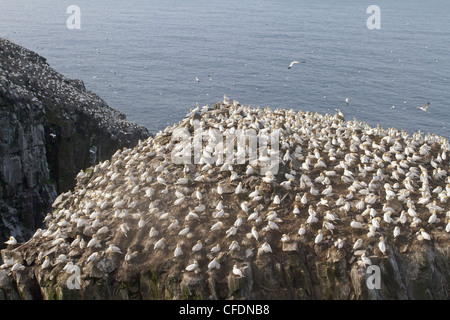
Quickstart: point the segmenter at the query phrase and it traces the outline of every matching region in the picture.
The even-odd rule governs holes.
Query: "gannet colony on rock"
[[[185,119],[130,149],[118,150],[112,158],[80,173],[74,190],[60,195],[53,205],[54,211],[48,214],[45,229],[39,230],[27,243],[11,246],[3,252],[3,270],[13,275],[33,270],[43,298],[86,297],[90,291],[93,298],[156,298],[171,299],[260,298],[264,299],[331,298],[351,299],[370,298],[449,298],[449,287],[450,153],[450,144],[444,137],[373,127],[355,120],[346,122],[340,114],[332,115],[290,110],[246,107],[225,97],[224,102],[191,111]],[[173,149],[179,150],[179,142],[171,138],[175,129],[185,127],[193,135],[195,121],[200,121],[203,131],[252,128],[260,135],[276,131],[279,135],[279,171],[261,175],[258,165],[230,163],[219,157],[209,165],[206,160],[216,157],[211,139],[207,134],[202,145],[202,161],[198,164],[174,164],[171,157]],[[65,283],[70,275],[62,270],[69,263],[80,268],[82,281],[80,290],[67,291]],[[366,270],[370,264],[380,266],[382,287],[379,291],[366,289]],[[11,271],[17,263],[26,270]],[[93,295],[95,288],[105,287]]]
[[[29,109],[35,105],[42,103],[52,111],[53,116],[69,120],[73,118],[73,113],[85,114],[96,119],[98,127],[114,132],[134,132],[131,130],[143,130],[133,123],[126,121],[124,114],[110,107],[99,97],[85,88],[83,81],[75,79],[70,79],[60,74],[50,67],[45,58],[41,57],[36,53],[0,37],[0,59],[3,63],[0,68],[0,93],[12,100],[24,101],[28,99],[30,104]],[[61,111],[61,115],[57,114],[55,110]],[[56,139],[55,133],[51,133],[52,137]]]
[[[134,147],[140,139],[146,139],[150,134],[146,128],[127,121],[125,115],[109,106],[97,95],[87,90],[81,80],[70,79],[59,73],[48,64],[45,58],[32,51],[4,39],[0,38],[0,222],[0,243],[5,241],[12,235],[20,242],[28,240],[41,222],[47,211],[51,210],[51,205],[58,194],[72,189],[75,185],[75,177],[81,169],[85,169],[111,157],[117,149],[124,147]]]

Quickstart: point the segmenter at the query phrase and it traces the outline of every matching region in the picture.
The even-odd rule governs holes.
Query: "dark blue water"
[[[234,1],[197,0],[185,1],[115,0],[103,1],[84,0],[64,1],[0,0],[0,35],[33,50],[46,57],[53,68],[69,77],[83,79],[88,89],[97,93],[111,105],[125,113],[129,120],[145,125],[154,133],[180,120],[196,104],[211,104],[222,99],[224,94],[246,105],[292,108],[326,113],[340,107],[347,119],[355,118],[373,125],[403,129],[411,133],[421,130],[450,138],[450,0],[418,1],[267,1],[246,0]],[[81,8],[81,30],[69,30],[66,26],[66,8],[74,3]],[[366,25],[368,5],[377,4],[381,10],[381,30],[369,30]],[[287,66],[294,60],[305,60],[288,71]],[[429,113],[416,109],[430,101]],[[350,100],[347,107],[344,101],[347,96]]]

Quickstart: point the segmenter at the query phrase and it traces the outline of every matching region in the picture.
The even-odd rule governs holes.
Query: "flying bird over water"
[[[346,98],[345,101],[347,106],[348,106],[349,100],[349,98]]]
[[[427,110],[430,104],[430,102],[427,103],[423,106],[416,107],[419,109],[425,112],[429,111]]]
[[[288,69],[291,69],[295,64],[302,63],[306,63],[304,61],[298,62],[300,61],[292,61],[289,66]]]

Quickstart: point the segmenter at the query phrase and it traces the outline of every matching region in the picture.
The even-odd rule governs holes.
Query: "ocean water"
[[[332,114],[339,107],[347,119],[353,118],[386,128],[393,127],[413,133],[419,131],[450,137],[450,0],[418,1],[302,1],[296,0],[274,1],[241,0],[237,1],[195,0],[188,1],[118,0],[99,1],[91,0],[56,1],[0,0],[0,36],[24,46],[46,57],[52,67],[68,77],[82,79],[88,89],[98,94],[111,106],[125,113],[128,119],[145,126],[153,133],[181,120],[196,103],[212,105],[227,95],[245,105],[278,107]],[[66,25],[68,5],[78,5],[81,10],[81,30],[69,30]],[[369,30],[365,24],[370,15],[365,11],[373,3],[381,8],[381,29]],[[416,108],[428,102],[430,106],[427,113]],[[287,70],[292,60],[306,61]],[[344,104],[348,96],[350,105]]]

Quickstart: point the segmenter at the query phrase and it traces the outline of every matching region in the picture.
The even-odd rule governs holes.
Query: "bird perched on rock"
[[[314,241],[315,244],[319,244],[322,240],[323,239],[323,235],[322,230],[319,229]]]
[[[158,240],[154,245],[154,250],[163,249],[164,249],[166,245],[165,244],[165,238],[162,238]]]
[[[87,245],[88,249],[90,247],[101,247],[100,241],[95,234],[94,234],[91,239],[88,243]]]
[[[219,264],[218,260],[216,256],[212,261],[209,262],[208,266],[208,270],[216,269],[220,269],[220,262]]]
[[[353,249],[354,251],[360,248],[361,248],[362,244],[363,244],[363,240],[360,238],[356,240],[353,246]]]
[[[178,243],[174,251],[174,256],[175,258],[181,256],[183,253],[182,248]]]
[[[45,269],[49,267],[50,265],[50,260],[48,256],[47,255],[44,259],[44,261],[42,265],[42,269]]]
[[[419,232],[420,232],[421,237],[425,240],[429,240],[427,241],[431,240],[431,238],[429,234],[422,228],[421,228]]]
[[[120,248],[113,244],[109,244],[108,249],[107,248],[106,253],[111,253],[109,254],[116,253],[122,254],[122,252]]]
[[[200,251],[202,248],[202,244],[201,240],[198,240],[196,244],[192,247],[192,251],[195,252]]]
[[[394,238],[398,238],[396,237],[400,236],[400,229],[397,225],[394,229],[394,233],[393,231]]]
[[[384,254],[386,253],[386,246],[384,241],[384,237],[380,237],[379,240],[380,240],[378,244],[378,246],[381,252]]]
[[[138,254],[138,252],[136,251],[133,252],[131,249],[132,248],[128,248],[124,258],[126,262],[128,262],[135,258]]]
[[[187,271],[191,272],[196,270],[199,266],[198,261],[194,261],[193,263],[188,265],[185,269]]]
[[[271,246],[266,242],[264,242],[261,246],[259,250],[258,251],[258,252],[261,251],[261,253],[271,253],[273,252]]]
[[[243,271],[239,268],[237,264],[234,264],[233,269],[233,274],[239,277],[244,277]]]
[[[15,245],[17,244],[17,240],[12,236],[11,237],[10,235],[9,240],[6,241],[5,244],[10,245]]]
[[[372,263],[371,260],[367,257],[365,252],[363,253],[362,253],[361,257],[361,261],[365,267],[366,266],[369,265],[369,266],[373,264]]]

